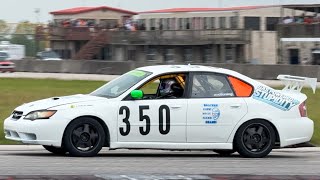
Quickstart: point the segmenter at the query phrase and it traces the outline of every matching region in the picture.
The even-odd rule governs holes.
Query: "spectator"
[[[284,25],[285,24],[289,24],[294,22],[293,18],[288,16],[286,16],[283,20]]]
[[[309,16],[308,16],[304,18],[304,22],[305,24],[309,24],[313,23],[313,18]]]

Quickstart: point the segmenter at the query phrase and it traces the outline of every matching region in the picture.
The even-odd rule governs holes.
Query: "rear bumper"
[[[300,118],[284,120],[281,120],[277,122],[277,128],[279,133],[280,139],[280,146],[283,147],[308,142],[311,140],[314,130],[314,122],[310,119],[307,117],[302,117]]]

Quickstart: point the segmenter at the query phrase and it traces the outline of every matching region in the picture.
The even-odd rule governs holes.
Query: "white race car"
[[[267,156],[274,147],[282,147],[307,142],[312,138],[314,123],[307,116],[306,102],[307,96],[299,92],[304,84],[309,84],[315,92],[317,79],[279,74],[278,79],[285,81],[286,85],[283,90],[276,90],[241,74],[227,69],[192,65],[164,65],[144,67],[133,70],[117,78],[89,94],[60,97],[54,97],[25,104],[17,107],[4,123],[5,138],[31,144],[39,144],[49,151],[56,154],[64,154],[68,153],[72,156],[95,156],[104,147],[115,149],[123,148],[189,150],[212,150],[223,155],[227,155],[237,151],[241,156],[257,158]]]

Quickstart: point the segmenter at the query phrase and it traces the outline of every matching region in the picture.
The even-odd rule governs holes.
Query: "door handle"
[[[174,105],[170,106],[172,109],[178,109],[182,107],[181,105]]]
[[[241,106],[241,104],[234,104],[229,106],[232,108],[240,108]]]

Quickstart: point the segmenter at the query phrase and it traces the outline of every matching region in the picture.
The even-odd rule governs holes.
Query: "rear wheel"
[[[235,146],[240,155],[244,157],[255,158],[259,158],[267,156],[271,151],[273,149],[275,142],[275,133],[273,127],[267,122],[263,120],[252,120],[254,121],[249,121],[243,124],[238,130],[235,136],[235,141],[234,139]]]
[[[91,118],[80,118],[70,123],[66,129],[64,137],[64,143],[65,147],[72,157],[73,156],[77,156],[84,157],[95,156],[102,148],[104,144],[105,140],[105,133],[103,128],[100,123],[95,120]]]
[[[54,154],[59,155],[65,155],[67,151],[63,148],[62,147],[58,148],[60,147],[49,146],[43,145],[44,148],[48,151]]]
[[[222,150],[218,149],[220,150],[213,150],[213,151],[221,156],[229,156],[235,152],[237,151],[233,150],[226,150],[220,149]]]

